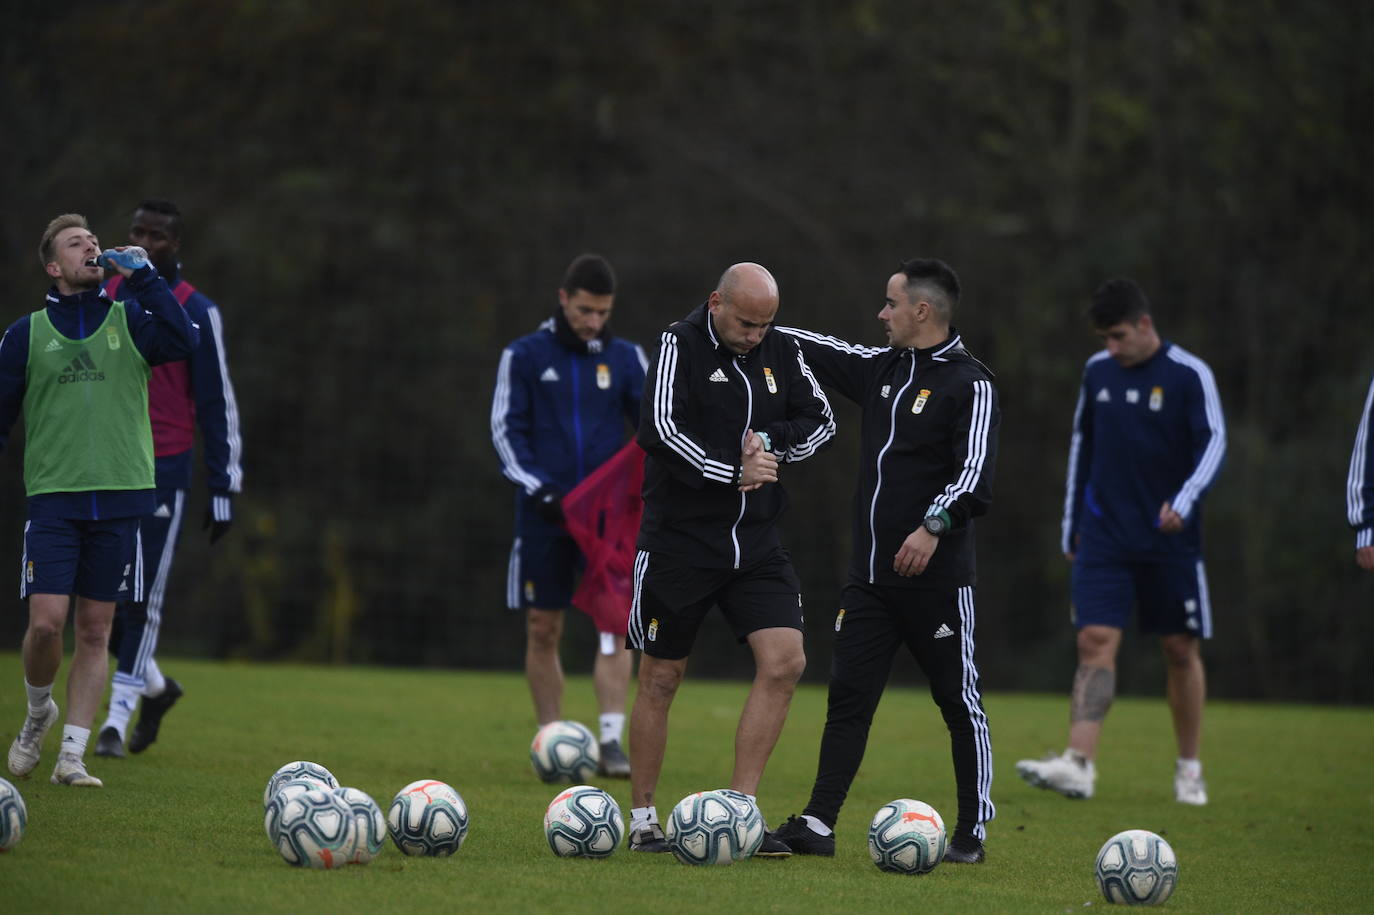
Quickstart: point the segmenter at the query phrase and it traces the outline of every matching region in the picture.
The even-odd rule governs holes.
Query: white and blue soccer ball
[[[339,783],[333,774],[325,767],[315,762],[300,760],[288,763],[279,768],[269,780],[264,791],[263,800],[264,809],[269,804],[272,798],[286,782],[298,779],[313,779],[329,789],[339,787]]]
[[[868,834],[868,846],[871,858],[881,870],[905,874],[924,874],[934,869],[944,857],[947,839],[946,828],[940,815],[933,807],[918,800],[903,798],[884,804],[873,817]]]
[[[381,852],[388,834],[388,824],[380,807],[372,797],[359,789],[352,787],[337,787],[332,792],[340,798],[349,810],[355,821],[356,843],[350,863],[367,864]]]
[[[291,779],[281,785],[266,806],[264,817],[264,828],[267,836],[274,845],[278,843],[280,822],[286,804],[294,798],[307,791],[330,791],[328,787],[317,779]]]
[[[305,790],[284,802],[277,828],[277,848],[283,859],[292,865],[331,870],[341,868],[352,860],[356,851],[357,835],[356,821],[347,804],[330,790]]]
[[[616,850],[624,835],[624,823],[620,807],[612,796],[602,789],[588,785],[579,785],[561,791],[548,806],[544,819],[544,833],[551,849],[559,857],[577,857],[600,858],[608,857]]]
[[[1177,860],[1171,845],[1160,836],[1147,830],[1131,829],[1112,836],[1101,848],[1095,860],[1095,874],[1098,887],[1108,902],[1129,905],[1156,905],[1168,900],[1177,883]]]
[[[752,857],[762,844],[766,828],[762,814],[755,801],[751,800],[747,794],[731,789],[718,789],[720,793],[733,803],[743,822],[743,828],[746,839],[740,858]]]
[[[540,779],[546,782],[569,781],[574,784],[586,782],[596,774],[600,761],[600,749],[596,738],[587,727],[575,721],[564,720],[551,722],[542,726],[533,738],[530,749],[530,757],[534,770]]]
[[[0,854],[14,847],[24,835],[27,823],[27,811],[25,803],[17,788],[7,780],[0,778]]]
[[[446,783],[431,778],[408,783],[394,798],[388,810],[387,821],[392,840],[403,853],[413,856],[450,856],[459,849],[467,833],[469,822],[467,806],[459,793]]]
[[[719,866],[730,865],[753,854],[762,840],[762,825],[759,817],[757,837],[752,830],[753,818],[741,809],[739,802],[721,791],[703,791],[690,794],[675,805],[663,828],[668,846],[678,860],[686,864],[705,866]]]

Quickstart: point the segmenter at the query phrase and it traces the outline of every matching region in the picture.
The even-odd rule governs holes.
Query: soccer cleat
[[[983,843],[975,837],[956,836],[946,848],[942,861],[950,863],[963,864],[975,864],[984,863],[986,855]]]
[[[13,741],[8,754],[8,770],[17,777],[27,777],[37,765],[40,759],[42,741],[47,732],[59,717],[59,708],[50,697],[43,718],[38,718],[28,715],[19,733]]]
[[[60,753],[50,780],[54,784],[75,787],[103,787],[103,781],[88,773],[83,759],[72,753]]]
[[[627,778],[631,775],[630,762],[622,749],[618,740],[613,740],[600,744],[600,756],[599,771],[605,776],[618,778]]]
[[[1176,772],[1174,782],[1176,802],[1198,806],[1206,805],[1208,800],[1205,780],[1199,775],[1186,775],[1181,772]]]
[[[790,857],[793,853],[790,846],[777,837],[773,831],[765,830],[761,844],[755,853],[753,857],[772,858],[783,858]]]
[[[99,734],[97,745],[94,752],[96,756],[122,758],[126,756],[123,740],[116,727],[104,727]]]
[[[1069,798],[1082,799],[1091,798],[1094,792],[1095,768],[1093,762],[1069,751],[1061,755],[1052,753],[1042,760],[1021,760],[1016,765],[1018,774],[1027,782],[1033,786],[1055,791]]]
[[[646,828],[631,832],[628,842],[628,849],[635,852],[666,853],[670,851],[662,830],[659,824],[651,823]]]
[[[157,740],[161,719],[183,694],[183,690],[175,679],[167,677],[165,690],[157,696],[143,698],[138,722],[133,729],[128,742],[128,749],[134,753],[140,753]]]
[[[832,857],[835,853],[835,837],[833,833],[823,836],[811,828],[802,816],[790,816],[772,835],[790,848],[793,853]]]

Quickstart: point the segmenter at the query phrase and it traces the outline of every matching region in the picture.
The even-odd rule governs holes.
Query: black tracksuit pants
[[[979,690],[979,679],[974,657],[974,588],[930,589],[891,587],[850,581],[844,589],[836,629],[827,711],[816,780],[805,812],[833,827],[864,754],[873,716],[883,693],[897,649],[905,644],[926,674],[934,701],[940,709],[950,735],[958,801],[957,824],[951,838],[985,838],[984,824],[996,814],[990,798],[992,760],[987,722]]]

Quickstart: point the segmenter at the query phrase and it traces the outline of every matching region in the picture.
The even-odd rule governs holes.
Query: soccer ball
[[[388,825],[392,840],[403,853],[413,856],[449,856],[458,850],[466,835],[469,822],[467,807],[459,793],[445,783],[437,780],[418,780],[404,787],[393,799],[388,812]]]
[[[705,791],[692,794],[682,799],[673,809],[664,827],[666,843],[680,862],[695,865],[730,865],[753,854],[762,840],[762,819],[757,819],[757,833],[750,831],[753,818],[742,810],[740,801],[720,791]],[[745,798],[744,805],[752,807]]]
[[[350,787],[333,788],[333,793],[341,799],[350,811],[355,821],[356,834],[356,844],[350,863],[366,864],[378,855],[383,847],[388,833],[387,821],[380,807],[368,794],[356,788]]]
[[[869,852],[874,862],[881,870],[906,874],[924,874],[935,868],[943,858],[946,848],[946,830],[940,814],[933,808],[918,800],[903,798],[889,802],[879,809],[871,822],[868,838]]]
[[[593,786],[581,785],[561,791],[548,806],[544,819],[544,831],[550,847],[555,854],[561,857],[578,857],[601,858],[610,856],[617,848],[624,834],[624,824],[620,808],[612,796],[603,790]]]
[[[577,784],[594,777],[600,762],[599,744],[590,730],[577,721],[553,721],[541,727],[533,739],[530,749],[531,762],[538,777],[545,782],[565,780]]]
[[[761,812],[756,803],[743,793],[730,789],[718,789],[720,793],[733,803],[742,819],[744,831],[747,838],[740,858],[753,857],[762,843],[766,827]]]
[[[27,811],[25,803],[18,790],[7,780],[0,778],[0,853],[7,851],[17,844],[25,832],[27,820]]]
[[[323,766],[309,761],[296,761],[285,764],[277,770],[267,783],[263,797],[264,809],[269,804],[273,796],[286,782],[296,779],[313,779],[329,789],[338,787],[339,783],[333,774]]]
[[[307,789],[285,801],[278,824],[276,845],[283,859],[293,865],[324,869],[339,869],[350,861],[355,854],[357,838],[356,820],[347,804],[331,791]]]
[[[330,790],[322,783],[314,779],[293,779],[281,785],[267,805],[264,817],[264,828],[268,838],[275,846],[278,842],[280,822],[284,809],[288,802],[307,791],[326,791]]]
[[[1171,846],[1159,835],[1146,830],[1132,829],[1115,834],[1103,845],[1096,858],[1095,873],[1098,887],[1108,902],[1131,905],[1154,905],[1162,903],[1172,894],[1177,882],[1177,859]]]

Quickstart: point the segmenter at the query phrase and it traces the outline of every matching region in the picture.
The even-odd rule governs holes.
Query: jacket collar
[[[51,286],[47,294],[46,299],[46,306],[61,309],[74,309],[85,306],[100,305],[108,306],[110,302],[109,296],[103,286],[93,290],[86,290],[70,296],[64,295],[57,290],[56,286]]]
[[[908,347],[904,352],[910,353],[918,361],[946,361],[951,358],[957,358],[968,353],[963,345],[961,336],[953,326],[951,326],[949,335],[943,342],[930,347],[924,348]]]
[[[599,335],[589,341],[584,341],[572,329],[561,307],[554,309],[551,326],[546,321],[544,326],[550,326],[558,343],[566,349],[581,354],[594,354],[604,352],[613,338],[608,325],[604,325]]]

